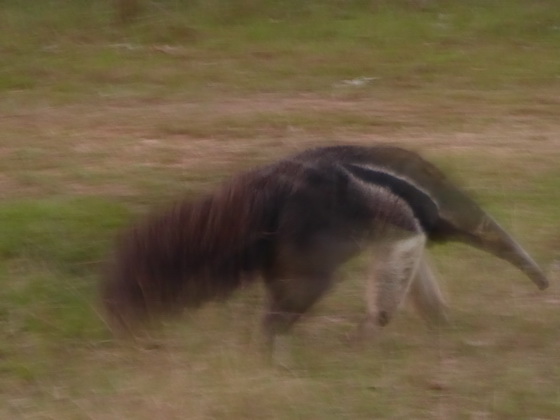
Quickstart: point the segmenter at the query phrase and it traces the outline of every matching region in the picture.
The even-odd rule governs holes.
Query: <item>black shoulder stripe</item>
[[[424,192],[412,183],[404,179],[385,171],[381,168],[378,169],[354,164],[343,164],[344,168],[357,178],[363,181],[389,190],[402,199],[408,204],[426,232],[430,232],[435,225],[439,217],[438,206],[428,193]]]

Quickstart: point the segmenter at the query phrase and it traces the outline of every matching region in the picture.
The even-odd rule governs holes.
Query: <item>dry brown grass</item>
[[[383,142],[410,147],[424,152],[428,155],[472,155],[483,152],[486,156],[520,162],[518,156],[529,154],[542,163],[530,166],[533,173],[550,168],[541,156],[560,151],[559,121],[553,117],[560,104],[549,94],[537,94],[531,103],[501,106],[490,101],[431,100],[406,96],[388,99],[369,98],[351,99],[308,94],[299,96],[263,95],[209,99],[199,102],[178,101],[159,103],[147,103],[135,100],[114,100],[56,106],[27,104],[5,113],[2,122],[2,195],[7,198],[12,195],[26,195],[39,193],[48,181],[65,183],[69,193],[133,194],[129,185],[120,185],[112,181],[122,173],[159,170],[192,175],[202,180],[210,173],[225,173],[316,145],[340,142],[367,144]]]

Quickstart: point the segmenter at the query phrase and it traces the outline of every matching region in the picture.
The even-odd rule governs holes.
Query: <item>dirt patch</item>
[[[245,97],[212,98],[201,101],[144,101],[136,99],[109,100],[67,105],[48,105],[22,106],[5,113],[0,123],[0,164],[3,170],[1,182],[4,197],[13,193],[24,194],[48,190],[49,178],[67,184],[70,190],[114,194],[131,189],[110,187],[117,179],[134,184],[134,177],[151,172],[169,171],[203,178],[213,173],[226,173],[280,157],[308,147],[337,143],[375,144],[386,143],[404,146],[437,156],[462,153],[490,156],[495,159],[522,157],[530,154],[550,157],[560,153],[560,119],[550,117],[558,107],[558,102],[544,97],[524,105],[502,105],[500,101],[462,100],[446,98],[429,102],[419,98],[353,97],[304,94],[295,96],[264,94]]]

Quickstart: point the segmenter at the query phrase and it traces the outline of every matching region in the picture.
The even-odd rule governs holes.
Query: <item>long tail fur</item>
[[[111,323],[119,327],[130,328],[139,322],[144,322],[163,314],[177,312],[183,308],[196,307],[209,300],[224,298],[245,283],[251,281],[267,263],[273,243],[270,238],[275,229],[278,209],[282,202],[282,195],[287,186],[280,181],[248,173],[236,178],[216,192],[194,202],[182,201],[167,209],[153,214],[121,235],[102,291],[102,299]]]

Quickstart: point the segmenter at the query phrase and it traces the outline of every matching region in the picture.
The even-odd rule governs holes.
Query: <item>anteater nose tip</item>
[[[550,284],[549,280],[543,275],[533,279],[537,286],[540,290],[544,290],[548,288]]]

